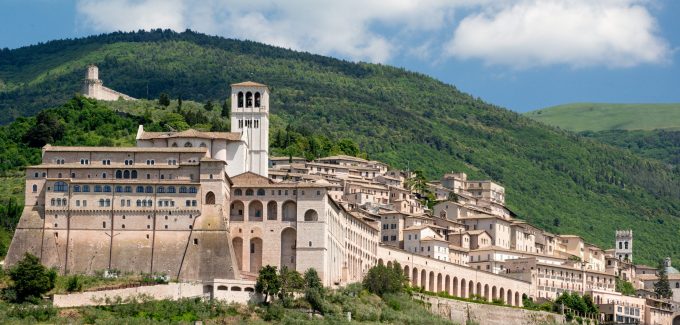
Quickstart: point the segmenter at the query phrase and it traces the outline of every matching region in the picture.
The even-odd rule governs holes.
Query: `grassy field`
[[[611,104],[589,103],[575,103],[550,107],[525,113],[526,116],[541,122],[575,132],[588,131],[623,130],[680,129],[680,103],[670,104]]]

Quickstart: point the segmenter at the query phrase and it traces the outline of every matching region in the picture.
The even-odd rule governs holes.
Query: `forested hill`
[[[324,135],[331,139],[352,138],[371,159],[381,160],[400,168],[422,169],[430,179],[449,171],[466,171],[474,177],[495,179],[506,187],[508,206],[522,218],[557,233],[576,233],[605,248],[613,246],[615,228],[632,228],[636,233],[636,262],[652,264],[661,256],[680,257],[680,176],[678,171],[656,161],[641,158],[632,153],[544,125],[505,109],[493,106],[429,77],[388,66],[348,62],[254,43],[207,36],[191,32],[180,33],[156,31],[135,33],[116,33],[73,40],[58,41],[0,52],[0,115],[6,123],[13,117],[33,114],[43,108],[63,104],[78,90],[87,64],[98,64],[105,85],[137,98],[157,98],[162,91],[173,98],[220,102],[229,96],[229,83],[251,80],[268,84],[271,90],[272,125],[278,129],[294,129],[303,134],[310,133]]]

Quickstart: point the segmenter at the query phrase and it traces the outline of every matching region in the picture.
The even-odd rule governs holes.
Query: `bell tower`
[[[268,153],[269,139],[269,90],[266,85],[248,81],[239,83],[232,84],[231,97],[231,131],[240,133],[245,136],[247,144],[246,165],[246,170],[268,178],[268,163],[269,157]]]
[[[633,261],[633,246],[632,248],[633,240],[633,230],[616,230],[616,241],[615,254],[617,259],[622,260]]]

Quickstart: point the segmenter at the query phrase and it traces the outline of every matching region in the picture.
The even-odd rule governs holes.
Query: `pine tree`
[[[178,105],[178,109],[181,109],[182,105],[182,96],[181,95],[179,96],[178,97],[177,101]]]
[[[222,105],[221,116],[227,119],[231,118],[230,117],[230,108],[227,100],[225,99]]]
[[[204,108],[207,111],[212,111],[213,109],[213,104],[211,100],[209,100],[205,103]]]
[[[169,96],[165,93],[161,93],[158,100],[159,104],[165,107],[169,106],[170,102]]]
[[[661,297],[670,299],[673,294],[671,290],[670,285],[668,280],[668,276],[663,261],[660,261],[659,266],[658,277],[658,281],[654,285],[654,291]]]

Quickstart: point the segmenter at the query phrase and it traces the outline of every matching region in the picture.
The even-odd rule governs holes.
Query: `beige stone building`
[[[99,70],[97,66],[93,65],[89,65],[87,68],[85,79],[83,79],[82,89],[81,89],[83,96],[94,99],[110,101],[117,100],[134,100],[136,99],[127,95],[103,86],[103,81],[99,79]]]

